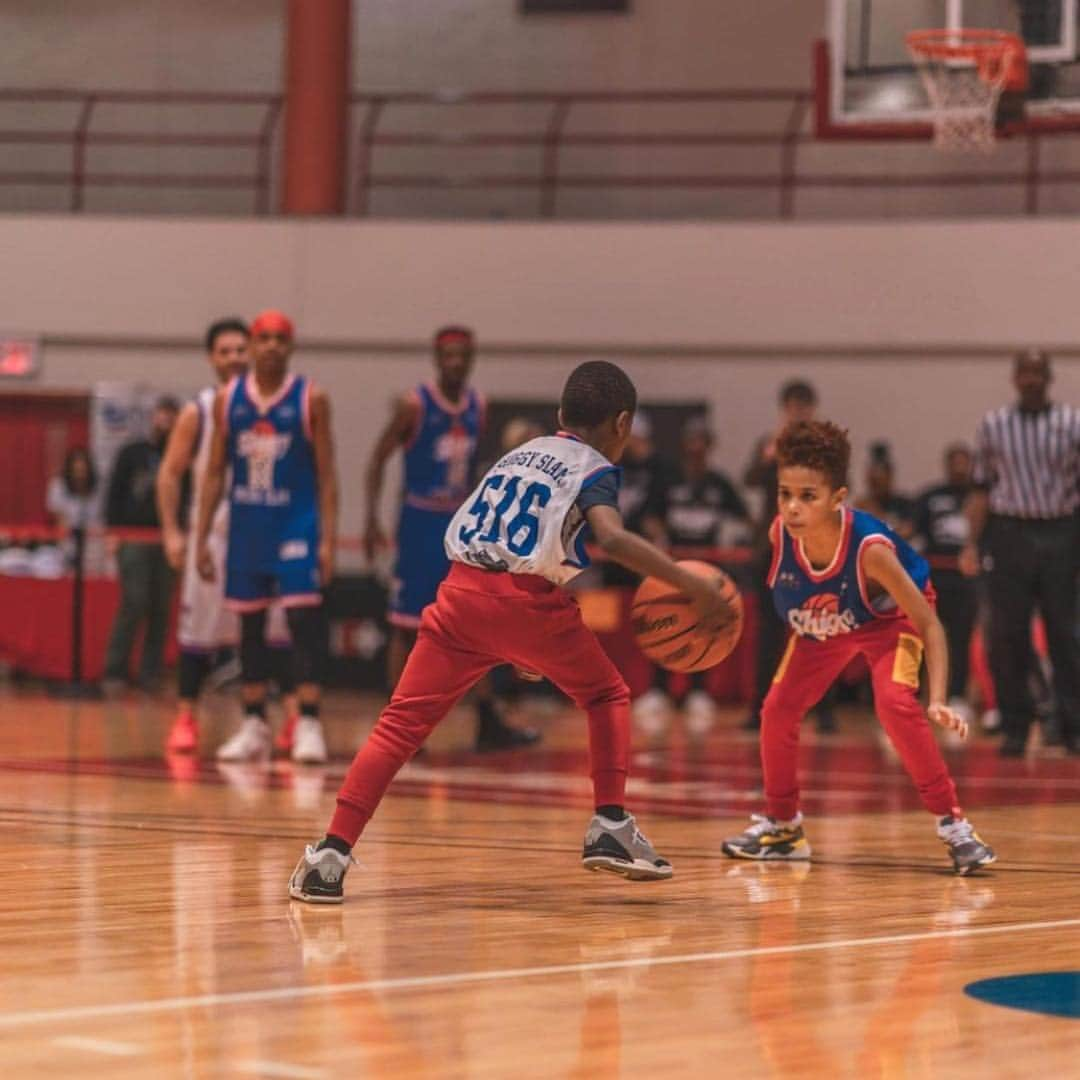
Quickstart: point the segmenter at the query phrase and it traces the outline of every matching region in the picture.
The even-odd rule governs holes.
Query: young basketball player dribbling
[[[966,736],[967,723],[947,705],[948,654],[944,630],[932,606],[928,563],[880,520],[844,505],[851,448],[845,431],[832,422],[794,422],[780,435],[776,450],[779,467],[778,515],[770,531],[773,553],[768,582],[778,612],[792,633],[762,710],[761,747],[767,814],[755,816],[745,832],[724,842],[723,851],[732,858],[806,860],[811,851],[802,829],[797,772],[799,724],[853,657],[862,654],[870,665],[877,714],[915,784],[924,805],[938,818],[937,833],[948,849],[959,875],[996,861],[994,851],[979,838],[959,807],[955,787],[926,720]],[[929,704],[924,712],[918,697],[924,647],[929,681]]]
[[[636,404],[635,386],[619,367],[599,360],[578,366],[562,391],[559,435],[537,438],[501,457],[454,516],[444,536],[452,566],[435,602],[424,610],[417,640],[390,702],[352,764],[337,798],[337,808],[324,839],[304,852],[289,882],[290,897],[309,902],[340,903],[352,848],[395,775],[462,695],[492,667],[505,662],[548,677],[587,712],[595,813],[585,834],[584,868],[608,870],[634,880],[669,879],[673,867],[652,848],[623,806],[629,759],[629,693],[626,684],[583,621],[574,599],[561,588],[589,564],[584,545],[589,531],[608,556],[638,573],[660,578],[691,597],[705,627],[720,623],[728,614],[715,581],[693,575],[643,539],[625,531],[617,508],[618,462],[628,438]]]

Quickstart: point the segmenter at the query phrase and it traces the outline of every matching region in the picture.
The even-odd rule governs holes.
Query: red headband
[[[292,321],[280,311],[271,309],[262,312],[256,316],[251,325],[251,332],[253,336],[265,332],[282,334],[290,340],[294,339],[294,327]]]
[[[435,347],[437,348],[450,344],[463,344],[472,347],[474,343],[472,332],[465,329],[455,329],[446,330],[438,333],[435,338]]]

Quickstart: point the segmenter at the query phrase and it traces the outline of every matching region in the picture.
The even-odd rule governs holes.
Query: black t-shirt
[[[622,473],[618,499],[618,504],[626,529],[641,534],[644,521],[648,516],[662,518],[664,491],[670,480],[672,469],[657,453],[637,462],[624,457],[621,465]]]
[[[731,523],[749,524],[749,515],[746,505],[730,481],[722,472],[710,470],[694,481],[680,474],[667,489],[663,502],[663,521],[669,541],[673,546],[726,546],[736,539],[731,529]]]
[[[930,556],[937,555],[956,556],[970,538],[970,527],[963,510],[964,503],[970,491],[969,487],[944,484],[926,489],[916,501],[915,514],[916,533],[924,542],[924,553]]]
[[[109,484],[106,502],[106,524],[116,527],[157,527],[159,523],[156,503],[155,482],[162,455],[162,446],[140,438],[126,445],[118,453]]]

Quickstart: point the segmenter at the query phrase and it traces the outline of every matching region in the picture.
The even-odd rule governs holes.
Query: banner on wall
[[[157,391],[145,385],[122,382],[101,382],[94,385],[91,399],[90,416],[90,449],[103,488],[107,487],[114,463],[120,449],[131,440],[148,435],[154,403],[159,395]]]

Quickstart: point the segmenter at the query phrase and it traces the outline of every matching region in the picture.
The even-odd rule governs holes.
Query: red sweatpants
[[[853,658],[862,653],[870,666],[876,713],[913,781],[926,808],[938,816],[961,815],[954,786],[918,697],[919,675],[924,645],[907,618],[883,619],[823,642],[792,635],[762,708],[761,749],[768,816],[790,821],[800,809],[797,765],[800,722],[807,711],[821,699],[828,688]]]
[[[590,762],[596,805],[623,805],[629,760],[629,691],[622,677],[583,622],[576,601],[565,591],[540,577],[486,571],[455,563],[439,589],[436,602],[424,609],[417,640],[390,702],[352,763],[337,798],[337,810],[327,831],[354,845],[395,775],[465,692],[494,666],[506,662],[546,676],[588,714]]]

